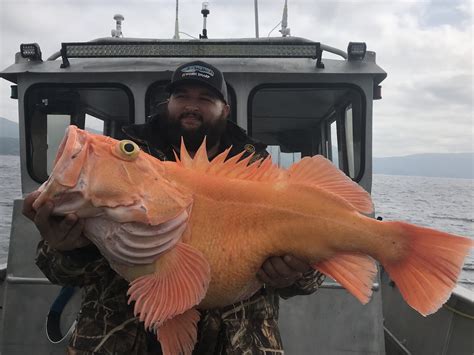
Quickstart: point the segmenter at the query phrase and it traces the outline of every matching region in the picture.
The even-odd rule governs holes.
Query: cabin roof
[[[69,58],[70,67],[61,68],[62,61],[59,51],[44,61],[31,61],[21,58],[17,52],[16,63],[0,72],[0,77],[16,83],[19,75],[26,73],[48,74],[83,73],[118,73],[141,72],[167,72],[171,72],[182,63],[196,59],[198,57],[164,57],[152,58],[148,57],[120,58],[115,57],[101,58]],[[317,68],[316,59],[308,58],[247,58],[237,57],[213,58],[199,57],[218,67],[225,73],[277,73],[312,74],[316,73],[323,74],[339,74],[348,75],[353,74],[372,75],[377,83],[381,82],[386,76],[386,72],[375,63],[375,53],[368,51],[363,61],[349,61],[345,59],[333,59],[325,58],[323,50],[322,62],[325,68]],[[109,44],[138,43],[148,43],[165,44],[177,41],[137,38],[100,38],[83,44],[105,43]],[[233,43],[254,45],[259,43],[264,44],[275,44],[290,43],[289,38],[250,38],[248,39],[231,39]],[[304,44],[318,43],[303,38],[291,37],[291,43]],[[185,46],[197,45],[201,40],[180,40],[179,44]],[[206,42],[225,44],[231,40],[225,39],[219,39]]]

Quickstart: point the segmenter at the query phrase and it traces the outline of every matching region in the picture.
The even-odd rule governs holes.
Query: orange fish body
[[[330,203],[321,203],[321,199],[327,197],[328,193],[324,191],[285,183],[264,183],[256,181],[237,180],[233,181],[182,168],[175,165],[169,168],[171,179],[188,188],[193,196],[193,210],[189,223],[192,235],[188,243],[203,253],[211,268],[211,282],[207,294],[199,306],[214,308],[231,304],[240,300],[238,295],[247,288],[250,279],[260,289],[255,276],[264,261],[270,256],[290,253],[313,264],[322,259],[333,256],[338,243],[351,238],[350,231],[340,228],[335,224],[328,225],[326,221],[351,218],[358,224],[364,223],[368,224],[374,220],[352,211],[343,200],[335,199]]]
[[[316,269],[335,279],[363,303],[367,303],[371,294],[372,281],[377,271],[374,259],[379,261],[397,284],[405,300],[423,315],[435,312],[448,298],[455,285],[465,257],[474,243],[469,239],[401,222],[383,222],[367,217],[373,210],[369,194],[321,156],[304,158],[286,170],[275,167],[269,159],[249,165],[251,157],[242,160],[240,155],[226,160],[227,151],[208,162],[204,143],[192,159],[181,146],[181,157],[175,162],[162,162],[138,150],[134,143],[90,134],[71,125],[59,151],[51,177],[40,189],[42,193],[33,206],[38,207],[48,199],[55,200],[55,213],[64,214],[73,212],[86,219],[85,233],[98,247],[114,269],[131,283],[129,294],[136,313],[148,328],[157,328],[157,335],[165,354],[191,353],[196,340],[196,326],[199,316],[197,309],[222,307],[250,297],[261,287],[255,275],[269,256],[292,254],[307,261]]]

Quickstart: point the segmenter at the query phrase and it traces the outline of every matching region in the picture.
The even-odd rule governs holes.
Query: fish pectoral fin
[[[366,255],[355,253],[340,253],[330,259],[322,261],[314,265],[313,268],[332,278],[342,285],[349,292],[357,298],[362,304],[367,304],[372,294],[372,284],[377,272],[377,268],[373,259]]]
[[[320,155],[310,157],[306,157],[294,164],[289,169],[289,182],[292,184],[299,184],[314,187],[328,191],[342,198],[349,203],[356,209],[362,213],[369,214],[373,212],[373,205],[369,193],[347,176],[339,169],[327,159]]]
[[[195,309],[193,308],[164,322],[157,330],[157,339],[160,343],[164,355],[172,355],[177,354],[190,355],[192,352],[197,341],[197,324],[200,318],[200,313]]]
[[[134,310],[135,315],[139,315],[139,319],[145,323],[145,327],[160,326],[167,320],[183,313],[201,302],[207,291],[210,280],[210,266],[201,252],[187,244],[180,242],[172,249],[157,259],[155,263],[155,272],[138,278],[132,281],[128,290],[129,302],[135,301]]]

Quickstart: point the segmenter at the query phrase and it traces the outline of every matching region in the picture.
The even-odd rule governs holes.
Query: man
[[[161,352],[153,334],[148,333],[134,315],[132,306],[128,305],[126,293],[128,284],[110,268],[107,262],[82,234],[83,222],[74,215],[69,215],[59,220],[51,215],[53,206],[50,201],[35,212],[31,206],[38,194],[30,194],[25,200],[23,213],[34,221],[42,237],[38,250],[37,265],[53,283],[84,287],[83,301],[76,329],[68,349],[70,354],[160,354]],[[232,145],[231,156],[244,151],[246,156],[254,152],[254,160],[268,156],[264,144],[253,141],[238,126],[226,120],[230,111],[227,94],[227,87],[222,73],[212,65],[201,61],[195,61],[181,66],[174,72],[171,83],[167,88],[171,96],[162,111],[145,124],[125,127],[124,132],[127,137],[137,142],[144,151],[162,160],[174,160],[174,151],[179,152],[180,142],[182,136],[191,155],[195,153],[206,136],[208,155],[210,159]],[[265,286],[248,300],[220,309],[201,311],[201,320],[198,326],[198,341],[194,354],[262,354],[271,351],[282,354],[282,346],[277,324],[279,296],[286,297],[314,292],[322,281],[322,275],[313,271],[306,263],[290,255],[268,258],[256,274]]]

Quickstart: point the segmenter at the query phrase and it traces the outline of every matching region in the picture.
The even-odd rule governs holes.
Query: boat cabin
[[[44,61],[38,44],[22,44],[13,64],[0,73],[1,77],[12,82],[12,98],[18,100],[20,131],[22,192],[26,194],[34,190],[47,179],[66,127],[72,123],[80,128],[121,139],[123,126],[134,123],[143,123],[152,117],[167,98],[166,87],[174,70],[182,63],[200,58],[218,67],[226,78],[231,109],[230,119],[246,130],[254,138],[266,143],[275,163],[286,167],[305,156],[321,154],[329,158],[352,179],[370,191],[372,170],[372,100],[380,98],[380,84],[387,74],[376,64],[374,52],[367,51],[364,43],[349,43],[348,53],[303,38],[284,37],[280,38],[224,40],[152,40],[121,38],[105,38],[83,43],[63,43],[59,52]],[[337,284],[328,282],[321,291],[309,297],[298,297],[282,302],[281,328],[288,353],[310,353],[316,344],[327,354],[342,347],[380,353],[384,350],[381,298],[378,285],[374,285],[374,297],[369,305],[363,306]],[[50,284],[34,264],[35,248],[39,237],[35,227],[21,215],[21,201],[16,201],[14,211],[5,296],[2,354],[19,351],[62,352],[65,344],[52,344],[44,334],[44,319],[60,288]],[[71,302],[63,314],[63,322],[72,324],[79,300]]]

